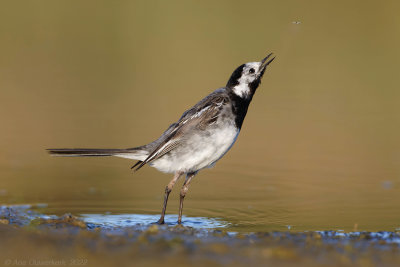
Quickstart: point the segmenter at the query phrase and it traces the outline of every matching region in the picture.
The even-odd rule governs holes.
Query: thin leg
[[[190,183],[192,179],[197,173],[196,171],[195,173],[191,173],[187,174],[185,181],[180,192],[180,204],[179,211],[178,224],[181,224],[182,220],[183,200],[184,201],[185,196],[189,188]]]
[[[183,173],[179,172],[176,172],[173,178],[170,182],[166,187],[165,191],[164,202],[162,211],[161,216],[157,223],[160,224],[164,224],[164,220],[167,204],[169,195],[178,179],[180,178]]]

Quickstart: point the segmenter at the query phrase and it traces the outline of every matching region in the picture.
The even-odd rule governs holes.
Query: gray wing
[[[194,106],[183,114],[177,123],[172,124],[155,143],[157,143],[157,146],[151,150],[149,156],[143,161],[138,161],[132,168],[133,170],[136,166],[135,172],[146,164],[160,158],[166,154],[180,146],[185,139],[185,135],[195,129],[202,130],[206,130],[208,126],[209,126],[216,122],[221,111],[228,102],[229,98],[225,88],[220,88],[201,100]]]

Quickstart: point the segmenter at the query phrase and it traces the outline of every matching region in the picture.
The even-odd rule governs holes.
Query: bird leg
[[[180,202],[179,211],[178,224],[181,224],[182,220],[183,200],[184,201],[185,196],[189,188],[190,183],[192,179],[196,174],[198,172],[193,172],[195,173],[188,173],[186,177],[185,181],[180,192]]]
[[[160,224],[164,224],[164,220],[167,204],[169,195],[178,179],[180,178],[183,173],[181,172],[176,172],[173,178],[166,187],[165,190],[164,202],[162,211],[161,216],[157,223]]]

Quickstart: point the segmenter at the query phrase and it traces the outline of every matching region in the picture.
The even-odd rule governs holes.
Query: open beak
[[[265,71],[267,66],[276,58],[274,56],[272,59],[268,60],[272,55],[274,53],[270,53],[270,54],[265,57],[265,58],[261,60],[260,72],[259,77],[261,78],[263,75]]]

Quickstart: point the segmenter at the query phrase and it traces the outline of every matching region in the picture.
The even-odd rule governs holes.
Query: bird
[[[180,191],[178,224],[182,224],[183,202],[192,180],[200,170],[213,167],[219,159],[223,157],[234,144],[240,132],[251,101],[259,85],[267,67],[275,58],[270,53],[260,61],[245,63],[236,68],[230,77],[226,85],[210,93],[191,108],[184,112],[178,121],[170,125],[160,137],[151,143],[137,147],[125,149],[56,148],[47,150],[52,156],[85,156],[89,157],[104,156],[112,156],[137,160],[137,162],[131,167],[135,172],[147,164],[164,173],[172,173],[173,177],[165,189],[162,210],[158,224],[163,224],[167,206],[168,198],[175,184],[183,174],[186,178]]]

